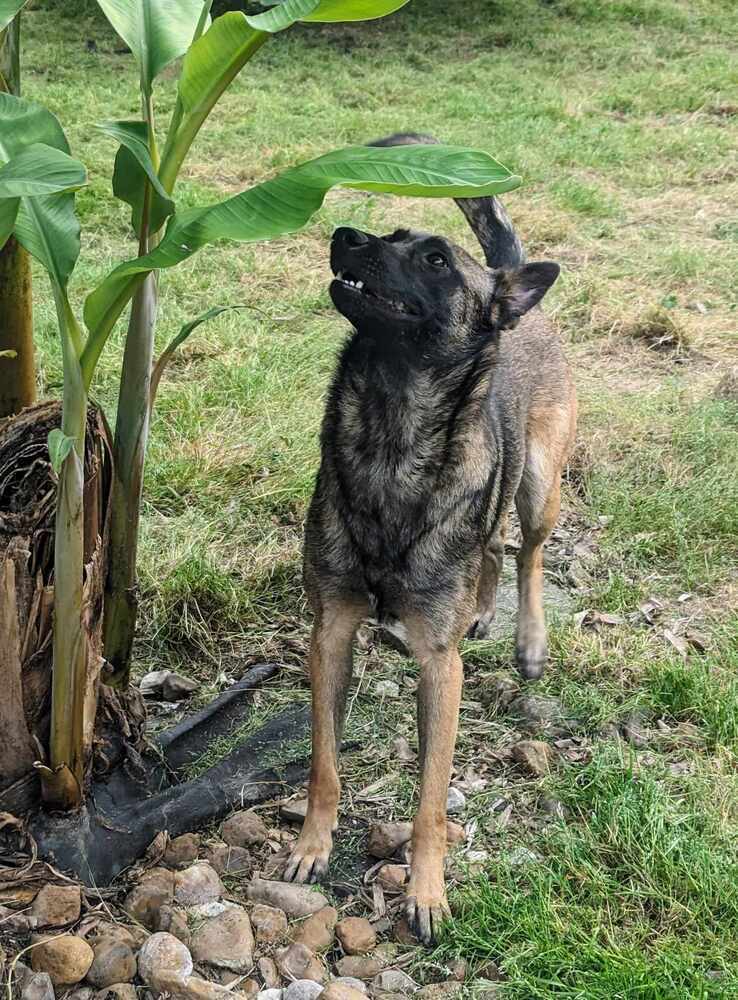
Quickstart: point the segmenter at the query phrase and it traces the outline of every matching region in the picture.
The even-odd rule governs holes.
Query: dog
[[[401,228],[383,238],[343,226],[332,235],[330,294],[335,307],[354,327],[342,351],[328,397],[321,435],[321,462],[305,529],[304,583],[315,616],[309,661],[312,689],[312,758],[307,816],[283,877],[290,882],[315,881],[326,873],[340,794],[337,760],[352,669],[352,644],[357,627],[366,617],[400,623],[420,669],[417,703],[421,795],[413,829],[411,870],[406,896],[407,920],[418,938],[430,945],[448,909],[445,895],[446,805],[458,720],[463,672],[457,645],[466,636],[484,638],[495,615],[495,595],[502,568],[506,519],[514,501],[524,539],[517,557],[519,604],[516,644],[517,667],[526,679],[539,678],[548,655],[542,600],[542,550],[559,514],[561,477],[575,434],[576,400],[571,375],[558,338],[537,305],[560,274],[556,263],[526,263],[522,246],[498,198],[458,201],[485,252],[486,267],[445,238]],[[435,139],[402,133],[377,142],[384,146]]]

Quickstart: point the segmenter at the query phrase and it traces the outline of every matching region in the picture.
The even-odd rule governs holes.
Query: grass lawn
[[[566,484],[560,530],[552,543],[549,573],[571,590],[576,615],[552,623],[552,665],[534,690],[560,700],[573,722],[564,734],[544,730],[558,754],[550,776],[527,778],[511,762],[509,748],[521,735],[517,723],[484,695],[513,673],[509,640],[470,644],[455,777],[467,793],[467,844],[450,859],[454,918],[437,952],[418,954],[415,970],[420,980],[462,955],[473,970],[494,959],[506,975],[497,995],[510,1000],[537,998],[667,1000],[738,997],[738,472],[738,404],[715,389],[738,355],[738,61],[738,6],[719,0],[455,0],[415,0],[391,19],[366,25],[298,28],[272,40],[230,90],[199,139],[176,194],[181,207],[222,199],[288,164],[398,130],[419,130],[488,150],[524,177],[524,186],[504,199],[531,256],[559,260],[564,273],[545,303],[568,346],[580,397],[580,431]],[[312,227],[297,237],[259,246],[210,248],[162,279],[160,346],[185,322],[217,303],[248,305],[197,330],[166,374],[159,392],[145,486],[141,571],[143,606],[136,671],[170,666],[204,680],[205,698],[260,658],[279,659],[288,672],[261,695],[264,715],[308,693],[302,668],[309,627],[300,581],[301,525],[318,459],[318,428],[329,373],[346,329],[328,300],[328,237],[338,223],[387,232],[400,223],[443,232],[474,251],[474,241],[453,204],[342,192],[332,195]],[[110,197],[113,146],[92,124],[138,114],[134,65],[92,6],[80,22],[38,2],[24,18],[24,93],[56,111],[91,179],[78,197],[84,248],[72,287],[76,304],[117,260],[134,255],[126,209]],[[393,738],[414,739],[414,663],[369,643],[359,653],[348,735],[361,746],[345,755],[346,809],[363,816],[409,817],[416,792],[417,766],[396,763]],[[51,299],[37,274],[36,324],[42,395],[58,394],[61,367]],[[92,393],[113,416],[122,329],[107,347]],[[165,121],[175,97],[171,72],[157,88],[159,115]],[[614,725],[634,717],[643,731],[628,743],[607,737]],[[400,683],[400,697],[377,700],[374,683],[390,677]],[[383,779],[382,791],[358,795]]]

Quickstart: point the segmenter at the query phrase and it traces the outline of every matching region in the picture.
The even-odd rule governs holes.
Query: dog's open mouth
[[[375,289],[369,287],[366,282],[358,278],[348,270],[338,270],[335,276],[337,281],[344,287],[353,289],[356,293],[377,301],[377,303],[385,308],[395,312],[415,317],[419,315],[418,311],[410,304],[399,299],[389,297],[380,293]]]

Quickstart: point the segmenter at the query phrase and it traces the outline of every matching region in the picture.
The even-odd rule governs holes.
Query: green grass
[[[457,915],[438,955],[417,959],[421,980],[451,956],[498,960],[507,976],[501,997],[585,1000],[720,1000],[738,995],[735,767],[738,750],[737,626],[738,404],[713,398],[714,386],[737,357],[738,190],[734,39],[738,33],[738,6],[718,0],[479,0],[473,3],[414,0],[392,19],[363,25],[298,28],[274,39],[234,84],[199,137],[176,192],[180,208],[217,201],[293,163],[402,128],[486,149],[523,176],[525,185],[504,199],[532,258],[560,260],[563,273],[545,304],[567,343],[580,397],[579,445],[566,480],[563,521],[574,542],[591,542],[591,555],[577,570],[576,605],[623,619],[596,627],[560,620],[550,629],[551,664],[537,690],[558,697],[581,724],[551,777],[531,780],[509,765],[503,751],[521,735],[509,718],[480,706],[478,684],[490,670],[512,676],[510,640],[464,644],[467,679],[456,758],[457,776],[475,769],[487,784],[468,796],[475,848],[489,852],[480,875],[452,874]],[[346,328],[328,299],[328,239],[343,222],[383,233],[401,224],[443,232],[474,251],[465,221],[449,203],[338,192],[304,233],[266,245],[211,247],[162,278],[157,344],[162,348],[183,323],[218,303],[250,305],[199,328],[169,368],[159,390],[146,472],[140,563],[142,610],[136,653],[136,671],[168,666],[201,678],[203,700],[258,658],[287,664],[279,681],[266,687],[254,718],[191,765],[198,774],[287,703],[308,696],[303,673],[310,624],[300,581],[301,526],[318,459],[318,431],[328,379]],[[110,197],[113,146],[92,124],[139,113],[134,66],[90,1],[79,18],[65,16],[65,5],[38,0],[24,17],[24,92],[57,112],[91,178],[76,200],[83,227],[82,255],[71,288],[76,306],[116,262],[135,253],[126,209]],[[413,696],[417,667],[396,654],[377,648],[358,652],[347,734],[360,748],[343,756],[346,810],[351,816],[409,818],[417,796],[417,764],[398,765],[391,741],[402,735],[415,747]],[[37,272],[35,310],[41,395],[58,395],[61,366],[51,300],[43,276]],[[124,331],[119,328],[104,353],[92,391],[113,420]],[[647,749],[635,750],[601,740],[598,729],[636,710],[652,726]],[[156,87],[158,121],[165,122],[174,102],[174,73],[166,72]],[[699,636],[705,648],[679,658],[663,630]],[[565,803],[567,822],[543,822],[539,803],[545,794]],[[518,867],[505,861],[517,845],[537,851],[542,861]],[[400,698],[379,701],[373,685],[388,677],[400,684]],[[513,805],[507,828],[489,809],[502,798]],[[660,604],[650,623],[638,608],[650,597]],[[342,852],[348,867],[359,840],[351,836]]]
[[[492,874],[461,894],[456,918],[449,925],[440,954],[456,954],[459,948],[477,960],[502,959],[507,977],[503,996],[513,998],[580,998],[608,1000],[613,997],[655,1000],[732,997],[737,989],[735,933],[738,923],[738,872],[733,839],[712,803],[706,807],[700,782],[681,789],[661,771],[634,771],[633,762],[614,749],[607,749],[557,787],[570,814],[569,824],[556,824],[543,843],[544,859],[531,865],[510,867],[499,861]]]

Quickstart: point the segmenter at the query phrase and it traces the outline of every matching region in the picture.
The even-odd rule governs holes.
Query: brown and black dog
[[[442,237],[404,230],[380,238],[347,227],[336,230],[331,245],[331,300],[355,328],[340,356],[321,431],[322,459],[306,527],[303,577],[315,616],[310,657],[313,722],[313,749],[307,817],[284,876],[287,880],[312,881],[325,874],[336,826],[340,787],[336,761],[352,668],[352,644],[357,627],[366,617],[400,623],[420,668],[418,719],[420,755],[420,801],[414,825],[407,909],[409,922],[421,940],[430,943],[445,912],[446,799],[451,772],[462,684],[459,642],[466,634],[483,638],[494,616],[507,513],[515,502],[524,538],[518,556],[519,607],[516,646],[517,665],[526,679],[539,677],[548,654],[542,599],[542,548],[558,517],[561,476],[575,433],[576,405],[571,376],[557,336],[537,305],[559,274],[556,263],[525,263],[522,248],[500,203],[494,198],[459,201],[485,251],[487,267]],[[381,140],[381,144],[434,140],[407,134]]]

